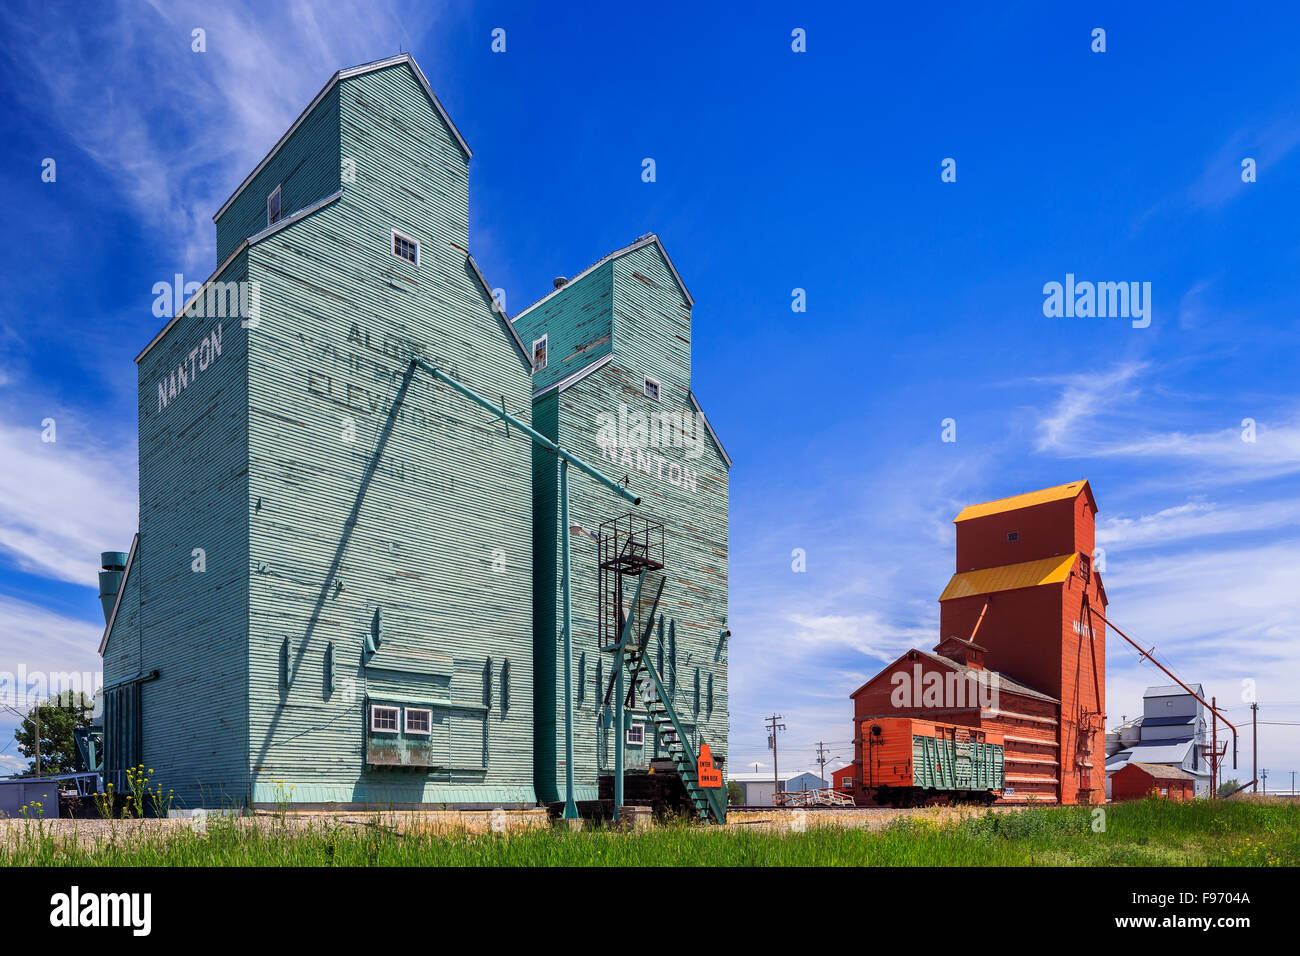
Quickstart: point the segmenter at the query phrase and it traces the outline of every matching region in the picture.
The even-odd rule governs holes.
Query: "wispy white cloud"
[[[1100,373],[1035,380],[1061,386],[1056,402],[1038,418],[1036,451],[1066,458],[1161,460],[1178,464],[1178,475],[1201,484],[1268,480],[1300,472],[1300,420],[1291,413],[1275,412],[1270,418],[1233,415],[1222,427],[1202,430],[1158,429],[1151,422],[1182,412],[1182,406],[1161,408],[1154,399],[1144,399],[1141,379],[1149,364],[1127,362]]]
[[[1300,500],[1286,498],[1225,506],[1206,500],[1194,500],[1135,517],[1103,518],[1098,524],[1096,536],[1097,544],[1105,547],[1144,548],[1220,534],[1241,534],[1293,527],[1300,523]]]
[[[1130,228],[1130,235],[1135,235],[1152,223],[1191,212],[1215,212],[1250,189],[1259,188],[1242,180],[1243,161],[1248,158],[1255,160],[1257,177],[1266,177],[1300,145],[1300,129],[1288,117],[1282,120],[1272,119],[1246,125],[1233,132],[1222,145],[1206,156],[1199,173],[1183,179],[1188,185],[1174,190],[1149,207],[1135,219]]]
[[[0,649],[0,694],[5,698],[3,702],[24,710],[59,688],[77,689],[92,694],[102,681],[102,664],[98,654],[98,645],[102,630],[101,625],[67,617],[44,607],[0,594],[0,633],[4,634]]]
[[[1250,430],[1243,419],[1242,426],[1234,425],[1211,431],[1150,433],[1127,441],[1118,441],[1096,450],[1094,454],[1118,457],[1174,459],[1213,467],[1220,470],[1223,478],[1272,478],[1300,471],[1300,423],[1284,421],[1274,423],[1255,421],[1253,439],[1249,437]]]
[[[26,770],[29,762],[25,759],[12,753],[4,753],[0,755],[0,775],[12,775]]]
[[[871,494],[847,497],[839,482],[825,493],[791,500],[767,522],[756,545],[745,544],[746,566],[732,569],[739,586],[733,594],[733,640],[729,661],[730,754],[734,770],[751,770],[755,761],[771,767],[771,753],[765,749],[764,719],[773,712],[783,715],[788,729],[780,744],[782,768],[813,769],[816,741],[825,741],[837,761],[852,759],[850,693],[910,647],[931,647],[939,642],[937,597],[950,572],[953,504],[967,484],[978,480],[978,467],[960,468],[946,445],[933,452],[890,459],[861,481]],[[807,572],[793,573],[789,557],[792,547],[807,546]],[[921,488],[913,478],[920,470],[933,477]],[[774,558],[756,565],[754,555],[766,551]],[[863,542],[888,543],[887,547],[865,546]]]
[[[1083,436],[1087,433],[1086,426],[1098,416],[1136,398],[1139,390],[1134,384],[1140,373],[1147,367],[1145,363],[1130,362],[1117,365],[1108,372],[1079,374],[1060,377],[1034,379],[1041,384],[1060,384],[1062,392],[1054,405],[1038,422],[1037,451],[1072,454],[1084,444]]]
[[[1300,128],[1289,118],[1240,128],[1208,159],[1202,173],[1187,190],[1187,201],[1202,209],[1215,209],[1237,196],[1249,185],[1242,181],[1242,162],[1248,157],[1255,160],[1257,172],[1266,175],[1278,163],[1300,146]]]
[[[1124,561],[1108,559],[1107,590],[1113,604],[1124,609],[1122,615],[1140,633],[1151,640],[1173,640],[1189,648],[1188,654],[1217,657],[1216,669],[1231,674],[1247,668],[1257,671],[1273,662],[1291,660],[1300,668],[1300,607],[1295,600],[1295,581],[1300,579],[1300,540],[1283,540],[1276,543],[1247,548],[1206,548],[1140,557]]]
[[[56,418],[55,442],[44,442],[37,421],[24,426],[0,420],[0,483],[0,499],[5,502],[0,514],[0,551],[23,570],[40,576],[96,587],[99,551],[125,549],[136,526],[137,512],[133,449],[101,449],[77,434],[69,420]]]
[[[1205,302],[1208,293],[1214,283],[1212,279],[1203,279],[1196,282],[1180,297],[1177,313],[1177,321],[1180,328],[1187,329],[1199,327],[1204,323],[1209,312]]]
[[[1252,547],[1183,551],[1114,562],[1106,579],[1111,603],[1110,618],[1145,649],[1154,648],[1154,656],[1187,682],[1200,682],[1244,731],[1251,713],[1244,692],[1249,685],[1276,719],[1295,719],[1295,709],[1282,709],[1288,701],[1295,704],[1300,683],[1300,605],[1295,600],[1295,581],[1300,578],[1300,539],[1284,538],[1273,543]],[[1141,688],[1168,682],[1153,665],[1140,663],[1137,651],[1114,635],[1107,642],[1107,710],[1114,724],[1120,714],[1139,714]],[[1261,743],[1274,760],[1296,765],[1300,758],[1300,738],[1288,728],[1261,729]]]
[[[213,265],[211,216],[337,69],[409,50],[434,22],[437,6],[348,0],[322,5],[299,1],[284,4],[180,2],[114,5],[95,17],[69,8],[66,19],[75,29],[44,29],[50,14],[9,10],[0,51],[28,81],[20,93],[26,105],[48,119],[119,182],[143,223],[180,251],[178,266],[205,275]],[[192,30],[205,30],[206,53],[192,52]]]
[[[848,649],[884,664],[892,660],[905,650],[937,639],[934,630],[919,626],[900,626],[888,624],[881,614],[868,612],[854,615],[811,615],[795,613],[788,616],[788,639],[792,647],[799,653]]]

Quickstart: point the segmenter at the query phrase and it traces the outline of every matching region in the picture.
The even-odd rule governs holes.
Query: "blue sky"
[[[694,296],[694,386],[732,455],[731,767],[768,769],[763,716],[784,714],[783,766],[810,766],[816,740],[849,758],[850,691],[908,647],[938,643],[938,595],[952,570],[952,518],[963,504],[1088,477],[1096,494],[1112,619],[1247,720],[1241,681],[1256,680],[1261,720],[1300,722],[1300,404],[1296,390],[1300,256],[1300,85],[1292,48],[1300,11],[1203,4],[1012,4],[874,11],[759,3],[741,16],[670,4],[578,12],[516,4],[9,4],[0,46],[0,139],[6,273],[0,329],[0,670],[98,670],[97,552],[127,546],[135,526],[135,353],[157,330],[151,286],[177,272],[204,279],[215,264],[212,214],[337,68],[410,50],[471,146],[471,249],[512,313],[605,254],[652,230],[660,234]],[[1151,282],[1152,320],[1045,317],[1043,286],[1070,273],[1082,280]],[[1139,712],[1141,688],[1164,680],[1117,639],[1108,653],[1109,722]],[[1300,764],[1300,726],[1261,726],[1260,757],[1278,783]],[[207,30],[207,53],[190,51],[193,28]],[[506,30],[506,53],[490,52],[492,29]],[[957,442],[941,442],[942,419],[956,419]],[[792,289],[806,289],[807,312],[791,311]],[[941,182],[941,161],[956,159],[956,182]],[[807,53],[790,50],[795,27],[806,30]],[[657,182],[641,181],[643,158],[656,160]],[[57,442],[41,442],[43,419],[56,420]],[[56,159],[57,181],[41,182],[44,158]],[[793,549],[807,552],[807,572],[792,572]],[[1256,160],[1257,182],[1242,182],[1244,158]],[[1096,27],[1106,29],[1106,52],[1090,51]],[[1255,442],[1241,440],[1245,418],[1256,421]],[[0,772],[17,767],[9,743]],[[0,749],[13,725],[0,719]]]

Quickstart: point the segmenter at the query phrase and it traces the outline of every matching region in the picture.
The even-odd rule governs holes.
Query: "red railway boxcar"
[[[854,782],[854,798],[859,805],[916,806],[934,802],[992,804],[1004,787],[1004,736],[974,727],[903,717],[882,717],[861,721],[855,743],[855,766],[861,768],[861,777]]]

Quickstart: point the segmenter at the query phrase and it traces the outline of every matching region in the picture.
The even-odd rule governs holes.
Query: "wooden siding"
[[[533,390],[544,389],[612,352],[611,302],[613,289],[614,263],[607,263],[563,288],[562,294],[555,295],[515,321],[516,331],[531,354],[533,341],[547,334],[548,364],[533,376]]]
[[[342,153],[357,157],[358,180],[337,203],[252,248],[249,269],[263,284],[263,316],[250,353],[251,762],[255,802],[274,801],[279,780],[290,781],[298,802],[532,803],[532,513],[529,442],[453,391],[418,372],[396,405],[410,358],[420,357],[529,420],[530,382],[523,362],[467,261],[467,161],[404,65],[340,82]],[[367,702],[432,707],[436,766],[415,771],[368,761]],[[363,666],[363,645],[378,612],[383,651],[396,646],[441,655],[451,664],[447,675]],[[421,242],[419,267],[391,255],[393,227]]]
[[[619,360],[629,369],[636,371],[635,391],[640,394],[642,387],[641,375],[646,375],[679,390],[689,390],[691,381],[691,311],[657,244],[651,243],[614,260],[614,333]]]
[[[727,754],[728,644],[720,636],[727,620],[728,468],[702,424],[697,422],[698,458],[687,447],[601,447],[600,416],[619,416],[621,407],[630,413],[674,412],[695,417],[690,397],[689,312],[658,249],[650,245],[613,260],[613,360],[561,392],[541,395],[535,405],[536,422],[565,447],[617,479],[630,474],[630,488],[644,499],[635,509],[578,473],[570,472],[570,518],[595,532],[601,522],[630,510],[663,520],[666,534],[666,585],[660,607],[662,622],[653,639],[651,654],[673,696],[673,704],[695,748],[705,740],[716,756]],[[560,611],[556,465],[553,456],[535,451],[534,491],[537,534],[537,655],[538,797],[545,800],[562,799],[564,768],[551,754],[563,754]],[[597,774],[614,767],[613,730],[598,731],[599,708],[609,676],[609,656],[598,651],[596,549],[590,538],[572,537],[575,784],[578,799],[594,798]],[[554,298],[551,324],[537,330],[564,336],[566,323],[592,321],[586,309],[565,310],[569,289]],[[666,752],[647,725],[645,746],[626,746],[627,767],[643,766]],[[659,402],[643,395],[643,377],[648,374],[662,383]],[[583,659],[587,685],[579,688],[576,678]],[[646,720],[644,709],[637,707],[630,720]]]
[[[862,741],[858,732],[863,723],[905,716],[925,718],[978,729],[1004,745],[1006,784],[1013,792],[1000,797],[1001,802],[1022,802],[1032,793],[1034,800],[1052,802],[1058,799],[1059,705],[1054,701],[1015,692],[1000,682],[994,707],[981,707],[978,701],[947,701],[945,706],[930,706],[914,701],[899,704],[894,698],[897,687],[895,675],[902,674],[909,678],[904,687],[923,685],[934,675],[944,677],[955,670],[948,663],[913,649],[885,668],[851,695],[854,701],[855,773],[862,778]]]
[[[133,572],[122,582],[122,592],[116,616],[103,652],[103,682],[106,687],[140,673],[140,575],[134,573],[139,568],[133,568]]]
[[[160,677],[142,687],[144,759],[184,807],[252,802],[523,805],[555,796],[560,727],[556,460],[426,373],[405,374],[414,356],[444,370],[611,474],[629,472],[645,513],[664,518],[668,534],[667,581],[654,653],[692,741],[726,751],[727,467],[701,422],[691,428],[699,447],[602,448],[595,416],[625,408],[695,417],[690,395],[690,311],[658,247],[641,247],[593,271],[520,332],[526,341],[549,332],[551,381],[609,355],[617,358],[563,393],[532,401],[535,380],[468,258],[468,165],[455,136],[405,63],[339,80],[217,223],[219,258],[231,257],[218,281],[255,283],[261,308],[255,323],[183,316],[139,359],[140,545],[104,658],[110,680],[157,668]],[[612,742],[595,728],[608,658],[596,649],[596,554],[574,541],[578,785],[594,797],[597,769],[613,764]],[[576,472],[572,475],[573,517],[592,528],[627,508]],[[370,728],[372,703],[432,710],[428,736]],[[328,196],[342,196],[235,253],[242,241],[265,228],[265,196],[279,183],[285,217]],[[217,330],[220,360],[159,397],[157,388]],[[393,229],[420,242],[418,266],[391,254]],[[647,745],[629,753],[632,767],[663,751],[648,729]],[[662,385],[657,403],[641,393],[647,373]],[[205,549],[206,571],[190,571],[194,548]],[[356,180],[339,175],[346,159]]]
[[[1104,611],[1106,600],[1098,573],[1083,576],[1083,561],[1073,554],[1091,555],[1094,542],[1094,505],[1087,485],[1081,485],[1076,495],[960,521],[957,525],[957,570],[999,569],[1012,554],[1035,559],[1052,552],[1063,554],[1072,567],[1061,581],[987,595],[977,594],[940,601],[940,624],[943,635],[969,635],[982,615],[977,641],[987,649],[986,664],[1060,700],[1050,783],[1064,803],[1099,800],[1104,788],[1105,624],[1093,617],[1093,634],[1088,633],[1084,603]],[[1008,747],[1008,783],[1040,791],[1050,768],[1039,763],[1037,776],[1016,766]],[[1039,747],[1024,755],[1025,759],[1045,759]],[[1021,534],[1018,543],[1005,541],[1010,530]],[[1020,544],[1031,550],[1016,551]]]
[[[186,315],[178,320],[139,363],[139,544],[128,588],[138,590],[138,609],[116,624],[104,657],[115,674],[157,669],[159,678],[142,686],[143,760],[155,773],[155,784],[174,790],[178,805],[210,807],[242,803],[247,795],[247,573],[248,526],[246,333],[238,317],[202,318]],[[203,370],[187,375],[186,384],[163,406],[157,387],[177,373],[178,365],[192,366],[193,350],[216,333],[221,351]],[[247,255],[241,254],[217,277],[220,282],[241,282],[247,278]],[[129,646],[133,626],[138,647],[133,664],[120,657],[118,627]],[[194,549],[202,549],[206,570],[193,571]]]
[[[1024,563],[1049,557],[1080,553],[1091,555],[1094,549],[1095,512],[1090,489],[1083,482],[1075,495],[956,521],[956,572]],[[1008,540],[1009,534],[1015,534],[1015,540]]]
[[[278,184],[281,188],[281,210],[285,217],[331,195],[339,189],[341,181],[339,88],[336,86],[304,120],[302,125],[216,221],[216,262],[221,263],[245,239],[267,227],[267,200]]]

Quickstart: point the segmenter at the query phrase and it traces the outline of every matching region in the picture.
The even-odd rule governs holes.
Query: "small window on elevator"
[[[1006,539],[1008,543],[1013,543],[1018,541],[1018,531],[1007,532]]]
[[[282,218],[282,200],[281,185],[277,185],[276,189],[267,197],[267,226],[273,225]]]
[[[426,708],[416,708],[406,707],[405,712],[405,729],[407,734],[411,734],[427,736],[431,734],[431,710]]]
[[[392,245],[391,250],[393,255],[403,259],[418,267],[420,262],[419,242],[398,232],[394,229],[391,233],[392,237]]]
[[[398,707],[374,705],[371,710],[371,731],[395,733],[399,730],[400,709]]]

